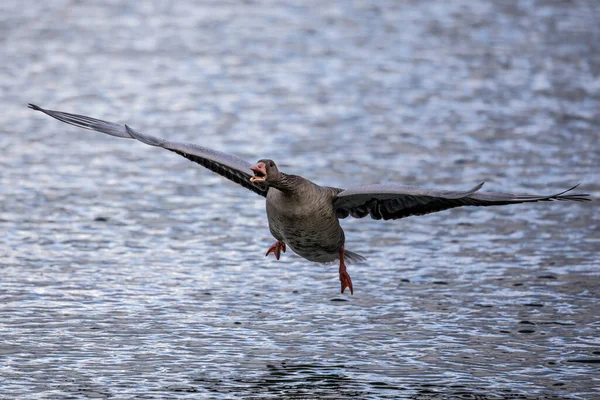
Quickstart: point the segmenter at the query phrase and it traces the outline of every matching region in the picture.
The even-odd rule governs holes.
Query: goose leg
[[[270,247],[266,253],[265,256],[267,256],[271,253],[273,253],[278,261],[280,258],[280,253],[282,252],[286,253],[286,245],[285,243],[281,241],[277,241],[272,245]]]
[[[339,258],[340,262],[339,271],[339,277],[341,284],[341,293],[344,293],[345,288],[349,288],[353,295],[353,288],[351,279],[349,274],[347,273],[346,268],[344,261],[344,245],[339,250]]]

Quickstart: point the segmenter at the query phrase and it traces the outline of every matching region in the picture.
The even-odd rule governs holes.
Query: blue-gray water
[[[254,160],[273,157],[284,171],[337,187],[390,181],[440,188],[468,188],[484,180],[488,190],[552,193],[582,181],[581,190],[600,198],[600,3],[592,1],[318,1],[171,2],[21,1],[3,0],[0,9],[0,399],[112,398],[116,399],[213,398],[558,398],[591,399],[600,397],[600,210],[597,204],[546,203],[487,209],[460,209],[397,221],[344,220],[348,248],[368,256],[368,263],[348,267],[355,286],[355,296],[340,295],[336,267],[313,264],[287,253],[278,261],[263,254],[273,241],[268,231],[263,199],[170,152],[64,125],[26,108],[27,103],[127,123],[138,130],[176,140],[195,142]]]

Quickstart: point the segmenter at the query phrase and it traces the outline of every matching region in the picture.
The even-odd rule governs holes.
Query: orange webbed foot
[[[286,245],[285,243],[281,241],[277,241],[272,245],[270,247],[267,251],[265,255],[266,256],[267,256],[273,252],[275,256],[278,261],[279,261],[281,252],[286,252]]]
[[[344,268],[343,271],[340,268],[339,276],[341,284],[341,293],[344,293],[345,289],[349,288],[352,295],[353,293],[353,289],[352,282],[350,276]]]
[[[341,284],[341,293],[343,294],[346,288],[349,288],[352,295],[353,295],[353,289],[352,282],[350,276],[347,271],[344,260],[344,247],[342,246],[339,250],[339,258],[340,262],[339,271],[339,277]]]

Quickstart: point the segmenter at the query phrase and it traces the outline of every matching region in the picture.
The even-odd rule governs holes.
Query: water
[[[288,253],[279,262],[262,256],[271,243],[262,198],[166,151],[70,127],[27,109],[26,103],[126,123],[139,130],[175,140],[197,142],[253,160],[273,157],[284,171],[337,187],[392,181],[431,187],[467,189],[484,180],[488,190],[555,192],[582,181],[582,190],[600,198],[600,6],[593,2],[513,1],[492,2],[446,1],[301,2],[237,1],[187,5],[182,2],[5,2],[0,3],[0,231],[0,398],[360,398],[599,398],[600,203],[550,203],[486,209],[460,209],[397,221],[344,220],[348,248],[368,256],[368,263],[349,267],[356,294],[340,296],[336,267],[312,264]]]

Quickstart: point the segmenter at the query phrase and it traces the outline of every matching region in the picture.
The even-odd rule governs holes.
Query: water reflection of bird
[[[342,189],[318,185],[300,176],[286,174],[280,171],[272,160],[262,159],[253,165],[235,156],[198,145],[174,142],[143,134],[129,127],[84,116],[43,109],[30,103],[29,108],[40,111],[65,123],[123,138],[135,139],[149,145],[161,147],[181,155],[246,188],[266,198],[266,208],[270,230],[276,241],[268,250],[266,255],[273,253],[278,260],[288,246],[301,257],[314,262],[330,262],[339,260],[339,274],[342,294],[347,287],[353,294],[353,286],[344,261],[362,261],[365,257],[345,249],[345,236],[338,220],[349,216],[360,218],[370,215],[374,219],[397,219],[415,215],[422,215],[461,206],[490,206],[554,200],[589,201],[589,194],[566,194],[578,186],[554,195],[525,195],[491,192],[478,192],[483,183],[465,191],[453,191],[430,189],[392,184],[378,184]]]

